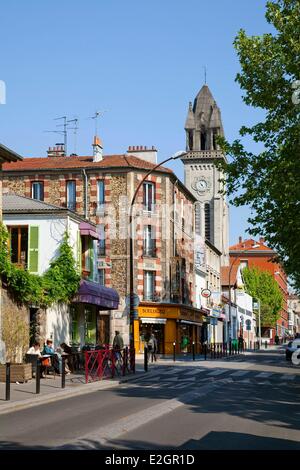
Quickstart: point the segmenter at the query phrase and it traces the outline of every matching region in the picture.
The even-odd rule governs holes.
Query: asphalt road
[[[294,368],[286,362],[282,351],[263,351],[257,354],[238,359],[191,363],[163,363],[148,375],[110,390],[102,390],[76,397],[7,414],[0,416],[0,449],[117,449],[271,449],[300,450],[300,368]]]

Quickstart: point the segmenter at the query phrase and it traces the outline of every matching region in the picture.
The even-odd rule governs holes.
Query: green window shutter
[[[39,247],[39,227],[37,226],[30,226],[29,239],[29,261],[28,268],[29,272],[34,273],[38,273],[38,269]]]
[[[81,236],[80,232],[78,229],[77,236],[77,260],[79,273],[81,276],[82,270],[82,251]]]
[[[89,278],[92,282],[94,279],[94,243],[93,239],[90,239],[89,244],[89,248],[90,266],[90,274]]]

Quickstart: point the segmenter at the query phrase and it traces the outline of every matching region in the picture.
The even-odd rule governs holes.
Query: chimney
[[[56,143],[56,146],[54,147],[49,147],[48,151],[47,152],[48,157],[65,157],[65,151],[64,144],[62,143]]]
[[[149,149],[145,146],[129,146],[127,152],[128,155],[131,155],[151,163],[156,164],[157,162],[157,151],[155,147],[153,146]]]
[[[101,141],[99,137],[97,136],[94,137],[93,148],[93,162],[98,162],[103,160],[103,146]]]
[[[242,238],[243,237],[239,236],[239,241],[240,245],[242,242]]]

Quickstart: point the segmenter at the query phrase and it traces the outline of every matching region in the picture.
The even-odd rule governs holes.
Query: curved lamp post
[[[132,213],[134,204],[139,190],[144,182],[148,177],[151,174],[156,170],[162,165],[172,160],[175,160],[187,154],[187,152],[179,151],[174,154],[155,166],[149,171],[147,173],[138,185],[135,191],[131,201],[129,216],[130,238],[130,347],[133,351],[134,347],[134,288],[133,273],[134,269],[133,248],[134,232],[133,221],[133,217]]]

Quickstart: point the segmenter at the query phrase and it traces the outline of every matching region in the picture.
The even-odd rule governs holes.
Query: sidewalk
[[[121,383],[128,382],[145,374],[142,361],[136,361],[136,374],[129,374],[125,376],[117,376],[113,379],[106,379],[99,381],[86,384],[84,374],[74,374],[66,375],[65,388],[61,389],[61,377],[50,375],[46,378],[41,379],[40,384],[40,394],[36,394],[36,385],[35,378],[26,383],[11,383],[10,394],[10,401],[5,401],[5,383],[0,382],[0,415],[6,413],[59,400],[89,393],[99,390],[105,390],[116,386]],[[154,369],[154,366],[149,370]]]

